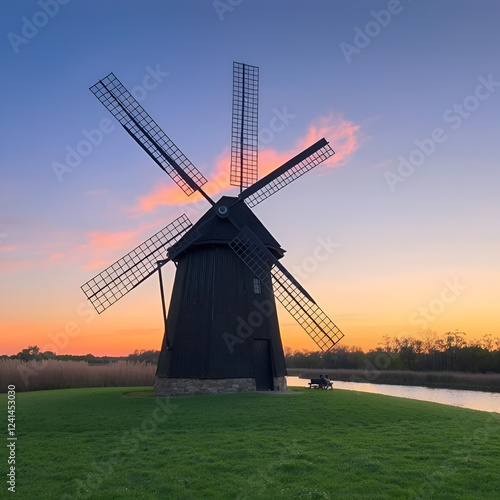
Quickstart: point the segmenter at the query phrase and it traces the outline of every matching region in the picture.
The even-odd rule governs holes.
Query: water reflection
[[[418,400],[433,402],[477,410],[500,413],[500,393],[493,393],[477,391],[459,390],[431,388],[416,386],[407,386],[363,383],[335,381],[334,379],[333,384],[334,388],[372,393],[413,399]],[[303,379],[293,376],[287,376],[287,382],[289,386],[308,387],[309,379]]]

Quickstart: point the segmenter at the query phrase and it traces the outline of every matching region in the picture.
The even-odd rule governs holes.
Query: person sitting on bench
[[[321,381],[323,386],[327,388],[331,388],[332,387],[332,383],[329,378],[328,375],[320,375]]]

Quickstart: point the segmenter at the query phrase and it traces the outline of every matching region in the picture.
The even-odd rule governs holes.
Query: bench
[[[311,389],[315,388],[318,389],[333,389],[333,385],[331,381],[327,379],[321,378],[311,378],[309,383],[308,384]]]

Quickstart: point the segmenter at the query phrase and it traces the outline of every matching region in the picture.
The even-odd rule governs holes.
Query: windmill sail
[[[259,80],[259,67],[233,62],[233,90],[232,113],[231,154],[230,185],[239,186],[241,190],[255,183],[258,178],[258,102]]]
[[[244,199],[249,207],[253,207],[324,161],[334,154],[327,141],[323,138],[275,170],[246,189],[240,194],[239,198]]]
[[[230,246],[267,288],[274,292],[274,295],[321,349],[328,352],[344,335],[315,302],[312,298],[303,288],[258,239],[248,227],[244,227],[236,237],[231,241]],[[272,282],[269,278],[269,268]]]
[[[98,313],[101,313],[110,306],[157,271],[158,267],[157,261],[164,260],[163,264],[167,262],[167,248],[179,240],[192,225],[187,216],[183,214],[178,218],[130,252],[83,285],[81,288]]]
[[[110,74],[89,88],[100,101],[113,115],[134,139],[149,155],[179,186],[188,196],[202,187],[208,181],[201,173],[185,156],[161,129],[130,93],[114,75]]]
[[[327,141],[323,138],[275,170],[246,189],[240,194],[239,198],[244,199],[248,206],[253,207],[321,163],[334,154]]]

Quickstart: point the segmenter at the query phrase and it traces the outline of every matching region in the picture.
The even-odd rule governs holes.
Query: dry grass
[[[324,369],[310,369],[288,368],[288,374],[305,378],[315,377],[322,373],[328,374],[331,380],[336,380],[348,382],[364,382],[382,384],[417,386],[484,391],[493,392],[500,392],[500,373],[489,373],[483,374],[459,372],[438,371],[430,372],[405,371],[393,370],[362,370],[340,369],[334,370]]]
[[[153,386],[156,366],[150,364],[136,363],[128,361],[119,361],[101,366],[89,366],[86,361],[64,361],[58,360],[30,361],[26,362],[14,359],[2,359],[0,363],[0,392],[6,392],[8,384],[14,384],[17,391],[27,391],[53,389],[95,387],[144,386]]]

